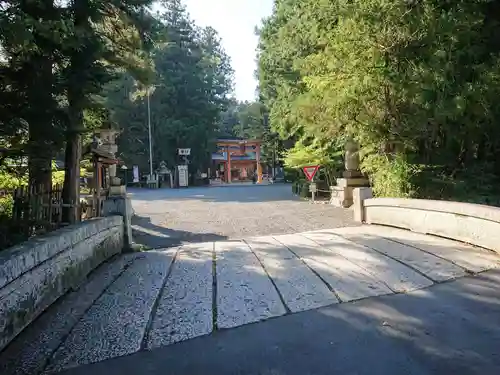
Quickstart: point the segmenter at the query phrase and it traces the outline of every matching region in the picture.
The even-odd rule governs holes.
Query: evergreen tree
[[[30,184],[42,185],[49,189],[51,182],[52,158],[62,144],[61,132],[64,126],[64,114],[58,102],[59,89],[57,82],[57,76],[53,70],[53,66],[61,61],[60,50],[61,33],[64,29],[61,9],[55,6],[52,0],[30,1],[24,0],[20,1],[0,1],[0,42],[3,54],[0,77],[0,89],[3,96],[2,105],[5,111],[1,122],[5,125],[3,139],[17,156],[28,155]]]
[[[153,84],[148,88],[138,92],[139,96],[129,95],[133,86],[125,86],[133,82],[123,76],[123,86],[117,90],[121,91],[122,109],[114,114],[113,120],[122,130],[120,141],[120,149],[124,150],[123,157],[129,164],[138,164],[142,170],[148,170],[149,148],[149,140],[147,124],[147,93],[149,92],[153,149],[153,163],[155,169],[159,167],[159,163],[163,161],[171,168],[182,162],[177,153],[177,148],[191,148],[190,167],[193,172],[208,166],[210,152],[213,148],[220,114],[226,108],[228,101],[227,97],[232,87],[232,72],[228,58],[221,46],[217,33],[211,28],[200,29],[190,19],[180,1],[163,1],[163,12],[155,16],[158,21],[155,47],[151,54],[156,72]],[[107,104],[112,108],[116,107],[116,101],[111,101]]]
[[[271,126],[285,139],[294,139],[297,150],[304,148],[330,156],[340,150],[346,137],[353,136],[361,143],[363,156],[362,167],[370,176],[376,193],[383,196],[389,195],[472,199],[484,202],[482,195],[492,195],[500,174],[495,153],[499,146],[500,134],[495,127],[500,108],[495,98],[499,93],[499,45],[492,38],[500,32],[498,2],[487,0],[466,0],[455,2],[435,0],[368,0],[342,1],[278,0],[272,15],[260,28],[259,67],[261,95],[270,112]]]
[[[76,220],[76,205],[79,199],[79,178],[81,151],[81,134],[86,131],[84,119],[85,110],[92,107],[92,100],[95,95],[100,93],[104,85],[110,82],[118,68],[124,68],[137,73],[144,64],[140,61],[144,54],[142,48],[143,26],[146,19],[143,15],[151,1],[146,0],[110,1],[74,0],[69,4],[68,10],[71,30],[65,41],[63,52],[68,59],[68,63],[63,72],[67,88],[68,110],[68,127],[66,132],[65,175],[63,194],[63,201],[72,205],[64,214],[66,220],[72,222]]]

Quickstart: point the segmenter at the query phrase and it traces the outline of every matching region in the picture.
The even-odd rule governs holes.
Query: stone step
[[[175,253],[177,249],[171,249],[167,251],[152,251],[145,253],[133,262],[127,270],[112,284],[84,315],[73,329],[65,341],[54,355],[51,362],[47,368],[46,373],[51,373],[74,367],[137,352],[141,347],[153,307],[162,287]]]
[[[367,225],[362,227],[365,233],[370,233],[375,236],[384,238],[413,247],[451,262],[469,271],[474,273],[496,268],[500,268],[500,256],[492,251],[476,247],[460,242],[435,236],[416,233],[406,230],[383,226],[373,225]]]
[[[285,303],[291,312],[297,312],[328,305],[339,302],[335,295],[328,287],[309,267],[287,248],[272,237],[263,237],[251,239],[245,241],[250,247],[259,260],[274,283]]]
[[[355,243],[337,235],[321,233],[308,233],[303,235],[319,244],[321,246],[344,258],[360,267],[382,282],[395,292],[407,292],[429,286],[433,284],[431,280],[405,265],[373,250],[365,246]]]
[[[285,314],[286,310],[280,299],[280,297],[268,276],[255,256],[246,243],[239,241],[215,242],[216,260],[217,292],[217,328],[230,328],[254,322]]]
[[[351,241],[371,248],[397,260],[417,270],[425,275],[435,281],[440,282],[467,275],[465,269],[448,261],[408,245],[401,243],[395,242],[383,237],[377,236],[365,225],[360,227],[347,227],[325,232],[339,235]]]
[[[212,308],[213,298],[213,243],[184,245],[177,256],[170,275],[159,298],[157,309],[154,314],[150,332],[147,338],[147,348],[151,349],[211,333],[213,329],[213,313]]]
[[[314,241],[299,234],[290,235],[274,236],[277,240],[288,248],[304,261],[313,270],[334,290],[339,299],[343,302],[360,299],[368,297],[392,293],[391,289],[386,285],[364,269],[341,256],[320,246]]]
[[[45,311],[35,322],[26,328],[5,350],[0,353],[0,374],[5,375],[38,374],[43,370],[53,354],[85,313],[102,294],[108,286],[112,284],[136,258],[138,254],[130,254],[112,259],[102,265],[89,275],[86,283],[76,291],[72,291]]]

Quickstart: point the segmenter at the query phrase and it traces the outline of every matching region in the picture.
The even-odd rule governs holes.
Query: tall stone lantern
[[[353,189],[359,187],[369,187],[369,181],[359,169],[360,162],[359,153],[359,145],[351,138],[345,143],[345,170],[343,173],[343,178],[337,178],[337,186],[331,187],[331,204],[336,206],[345,208],[350,207],[353,203]]]
[[[118,147],[116,143],[116,139],[120,132],[118,130],[110,128],[103,128],[96,130],[96,133],[100,139],[101,143],[98,148],[103,151],[107,153],[114,158],[116,158],[116,154],[118,150]],[[121,186],[121,179],[116,176],[117,172],[117,168],[116,164],[114,164],[109,166],[110,190],[110,195],[117,194],[124,194],[124,187]]]
[[[115,215],[120,215],[123,217],[124,235],[124,251],[129,251],[133,250],[132,232],[131,225],[131,219],[134,213],[131,203],[130,198],[127,196],[125,186],[121,184],[121,179],[116,176],[117,168],[116,164],[109,165],[110,186],[109,189],[109,194],[103,202],[102,211],[102,216]],[[119,134],[118,130],[110,128],[104,128],[96,131],[101,142],[97,148],[116,160],[116,154],[118,150],[116,143],[116,139]]]

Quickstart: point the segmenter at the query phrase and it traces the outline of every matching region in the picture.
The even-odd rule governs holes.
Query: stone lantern
[[[100,141],[98,147],[99,150],[104,152],[108,154],[112,159],[116,159],[116,154],[118,150],[118,147],[116,143],[116,139],[120,132],[118,130],[111,128],[104,128],[96,130],[96,132]],[[110,181],[109,195],[120,195],[125,194],[125,186],[122,186],[122,181],[117,175],[117,164],[112,164],[108,166],[109,176],[109,183]]]
[[[118,151],[118,147],[116,144],[116,139],[120,132],[117,130],[110,128],[104,128],[96,130],[96,134],[98,135],[101,142],[98,148],[103,151],[109,154],[114,158],[116,158],[116,152]],[[120,181],[116,176],[116,165],[110,165],[109,167],[110,185],[115,186],[120,185]]]

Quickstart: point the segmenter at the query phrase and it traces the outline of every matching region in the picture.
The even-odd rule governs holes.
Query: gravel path
[[[149,247],[155,248],[173,246],[188,242],[199,242],[229,239],[238,239],[256,236],[292,233],[353,225],[352,211],[323,204],[315,204],[299,199],[292,194],[290,185],[277,184],[265,186],[229,186],[180,189],[142,190],[131,190],[132,203],[136,214],[133,220],[134,241]]]

